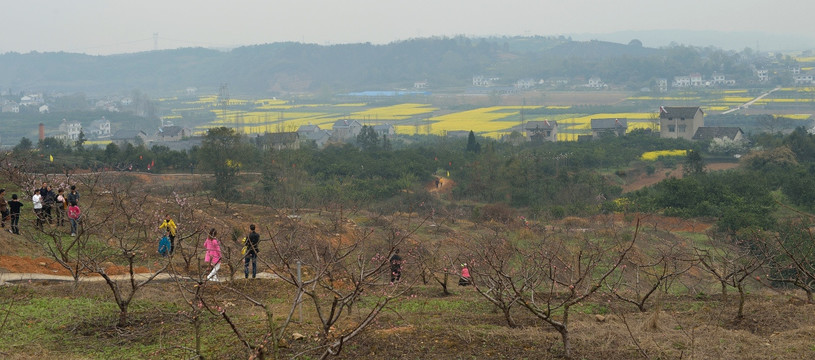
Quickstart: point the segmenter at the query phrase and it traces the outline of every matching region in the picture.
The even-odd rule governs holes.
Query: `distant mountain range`
[[[13,92],[40,91],[102,95],[140,90],[152,96],[163,96],[183,93],[186,88],[195,87],[206,93],[216,93],[220,85],[226,82],[233,93],[261,96],[308,92],[328,95],[365,90],[388,90],[412,88],[415,82],[427,82],[429,91],[470,87],[475,75],[501,79],[497,85],[510,86],[519,79],[537,80],[558,77],[581,79],[598,76],[608,83],[635,89],[646,86],[655,78],[668,78],[693,72],[709,74],[715,71],[736,76],[750,74],[750,59],[717,49],[682,46],[659,48],[643,46],[649,39],[634,35],[639,41],[626,40],[621,43],[595,40],[577,41],[562,36],[556,37],[428,38],[407,40],[384,45],[365,44],[321,45],[296,43],[278,43],[240,47],[226,52],[201,48],[190,48],[104,56],[96,56],[68,53],[9,53],[0,55],[0,89]]]
[[[688,30],[652,30],[648,31],[624,31],[602,34],[572,34],[568,35],[574,40],[582,41],[591,40],[600,40],[613,42],[626,43],[633,39],[639,39],[644,46],[656,48],[664,47],[674,44],[678,44],[702,47],[712,46],[728,50],[742,50],[748,47],[754,50],[779,52],[790,51],[799,51],[815,48],[815,37],[811,34],[777,34],[758,32],[694,31]]]

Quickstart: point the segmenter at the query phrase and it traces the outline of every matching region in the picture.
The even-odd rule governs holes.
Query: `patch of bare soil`
[[[52,259],[41,257],[34,258],[17,256],[10,256],[0,255],[0,272],[21,273],[32,273],[58,275],[71,276],[70,272],[58,263]],[[127,274],[128,270],[126,267],[109,264],[106,268],[106,273],[110,275],[118,275]],[[135,270],[138,273],[145,273],[150,271],[146,268],[142,267],[136,267]]]
[[[425,185],[426,190],[431,193],[451,193],[456,184],[454,180],[444,177],[437,177],[436,180],[430,182]]]
[[[623,185],[623,193],[635,191],[648,186],[653,185],[665,179],[673,177],[682,179],[683,175],[683,165],[678,165],[676,169],[660,169],[650,175],[643,175],[634,180]],[[738,167],[739,163],[712,163],[705,166],[707,171],[717,171],[731,169]]]

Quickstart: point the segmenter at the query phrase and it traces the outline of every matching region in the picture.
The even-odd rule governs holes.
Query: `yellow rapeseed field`
[[[406,104],[401,104],[384,107],[379,107],[353,113],[351,117],[361,119],[384,120],[405,120],[417,115],[428,114],[439,109],[426,104],[422,104],[404,103]]]
[[[641,160],[648,161],[656,161],[659,157],[686,156],[687,154],[687,150],[662,150],[660,151],[654,151],[646,152],[641,155]]]

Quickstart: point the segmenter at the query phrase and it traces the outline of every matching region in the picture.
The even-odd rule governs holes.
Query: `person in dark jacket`
[[[394,249],[394,253],[390,259],[390,264],[391,276],[390,280],[391,284],[400,280],[401,276],[401,267],[403,260],[399,255],[399,249]]]
[[[5,189],[0,189],[0,227],[5,227],[5,222],[8,220],[9,216],[8,204],[6,200],[5,199]]]
[[[252,268],[252,278],[256,278],[257,270],[257,260],[258,246],[260,239],[259,234],[255,232],[256,227],[253,223],[250,227],[250,232],[247,237],[246,244],[247,249],[244,260],[245,265],[244,270],[245,274],[245,278],[249,278],[249,265],[251,260]]]
[[[47,186],[46,190],[44,195],[41,189],[41,194],[43,201],[43,211],[45,218],[49,224],[52,224],[53,222],[52,212],[56,201],[56,193],[52,190],[51,186]]]
[[[76,202],[78,205],[80,196],[76,189],[76,185],[71,185],[70,187],[70,191],[66,197],[67,206],[73,202]]]
[[[18,194],[12,194],[12,199],[8,203],[11,221],[11,227],[10,231],[14,234],[19,235],[19,221],[21,210],[24,204],[18,200]]]

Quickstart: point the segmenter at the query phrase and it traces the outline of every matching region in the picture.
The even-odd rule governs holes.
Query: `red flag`
[[[150,167],[154,167],[155,162],[154,159],[151,163]]]

